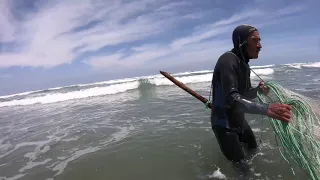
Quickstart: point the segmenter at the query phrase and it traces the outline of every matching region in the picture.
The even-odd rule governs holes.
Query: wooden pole
[[[160,71],[160,73],[175,84],[193,96],[205,104],[208,102],[208,99],[205,98],[191,89],[181,82],[176,79],[168,73],[163,71]],[[212,104],[210,103],[209,102],[208,106],[211,110],[212,108]]]

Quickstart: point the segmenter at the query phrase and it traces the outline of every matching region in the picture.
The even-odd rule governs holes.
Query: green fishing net
[[[280,152],[284,160],[291,165],[295,164],[298,168],[302,168],[309,176],[313,180],[320,180],[320,134],[319,111],[318,105],[308,98],[288,90],[284,88],[280,85],[272,81],[269,81],[264,84],[270,88],[270,92],[267,96],[260,93],[258,93],[258,99],[266,103],[282,103],[290,105],[292,107],[291,118],[291,122],[287,123],[274,119],[268,117],[270,123],[276,136],[277,140],[281,144]],[[293,174],[295,174],[295,169],[291,168]]]

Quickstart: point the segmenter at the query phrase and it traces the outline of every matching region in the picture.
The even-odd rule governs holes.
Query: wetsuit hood
[[[232,50],[232,52],[236,54],[239,58],[243,59],[246,63],[248,63],[250,58],[246,49],[247,41],[247,39],[252,32],[257,31],[257,28],[254,27],[249,25],[240,25],[234,29],[232,36],[234,47]],[[242,50],[243,56],[241,54],[240,50]]]

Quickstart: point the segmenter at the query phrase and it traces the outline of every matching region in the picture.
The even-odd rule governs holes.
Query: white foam
[[[319,82],[320,80],[320,78],[315,78],[313,79],[312,80],[312,81],[317,82]]]
[[[270,68],[267,68],[263,69],[256,69],[253,71],[259,75],[270,75],[274,73],[274,69]],[[257,76],[253,73],[251,73],[251,77],[254,77]]]
[[[129,135],[131,131],[135,129],[135,127],[133,126],[129,126],[131,127],[122,127],[121,126],[120,131],[117,132],[112,135],[112,141],[116,141],[115,142],[122,140]]]
[[[28,159],[30,160],[34,160],[38,158],[36,157],[38,157],[42,154],[44,154],[50,150],[50,146],[47,145],[43,147],[43,149],[40,148],[43,146],[39,145],[38,145],[34,152],[30,152],[24,155],[24,157],[30,158]]]
[[[0,180],[16,180],[21,178],[26,175],[24,174],[18,174],[12,177],[7,177],[9,178],[5,177],[1,177],[0,175]]]
[[[120,126],[116,128],[120,130],[111,135],[110,139],[101,143],[100,142],[100,146],[92,147],[91,146],[84,149],[79,150],[79,148],[75,148],[70,150],[71,152],[74,151],[74,152],[71,157],[67,158],[69,159],[59,157],[61,158],[58,159],[62,159],[64,160],[56,164],[55,165],[52,169],[53,171],[57,171],[57,174],[56,172],[55,176],[60,175],[64,171],[67,166],[69,162],[73,161],[84,155],[98,151],[103,148],[103,147],[108,145],[113,142],[117,142],[120,141],[129,136],[130,132],[134,130],[136,128],[132,125],[128,127],[122,127]]]
[[[70,138],[62,140],[62,141],[66,142],[75,141],[79,139],[80,137],[79,136],[75,136],[75,137]]]
[[[320,62],[315,62],[313,63],[304,64],[301,66],[305,67],[309,67],[320,68]]]
[[[101,145],[106,145],[112,142],[116,142],[122,140],[128,136],[133,129],[134,131],[135,127],[133,126],[129,126],[131,127],[116,127],[120,130],[115,133],[111,135],[111,138],[105,141],[100,142]]]
[[[301,69],[301,66],[306,63],[293,63],[291,64],[283,64],[285,65],[292,68]]]
[[[206,82],[211,81],[212,77],[212,74],[203,74],[203,75],[185,76],[180,77],[176,77],[174,78],[181,82],[185,84],[192,83]],[[169,80],[166,78],[153,78],[155,79],[150,79],[149,82],[158,86],[165,85],[173,85],[173,83]]]
[[[302,67],[313,68],[320,68],[320,62],[311,62],[307,63],[298,63],[284,64],[285,65],[292,68],[301,69]]]
[[[312,89],[308,89],[302,88],[301,88],[294,89],[297,91],[308,92],[315,91]]]
[[[31,169],[37,166],[44,165],[51,161],[53,159],[48,158],[43,161],[41,162],[34,162],[32,161],[28,162],[26,166],[22,167],[19,171],[19,172],[23,172],[23,171]]]
[[[266,132],[267,128],[266,130],[262,130],[259,128],[252,128],[252,131],[256,133],[261,132]]]
[[[269,65],[255,66],[251,66],[251,69],[266,68],[268,68],[276,66],[273,64],[271,64]]]
[[[81,150],[76,151],[70,158],[64,161],[63,161],[55,166],[52,170],[54,171],[58,171],[55,176],[56,176],[62,173],[66,167],[68,163],[86,154],[98,151],[99,150],[101,149],[98,147],[88,147],[88,148]]]
[[[214,171],[212,175],[209,175],[209,178],[214,178],[223,179],[227,179],[225,175],[222,173],[221,172],[219,167],[216,171]]]
[[[37,146],[36,150],[34,152],[26,154],[26,157],[30,157],[28,158],[34,157],[41,154],[41,153],[45,153],[47,151],[41,151],[40,148],[45,146],[45,145],[51,141],[52,140],[48,140],[44,141],[30,142],[23,142],[16,145],[15,146],[13,149],[5,153],[0,155],[0,159],[8,155],[18,149],[25,146]],[[45,148],[42,150],[46,149],[48,148]]]
[[[4,144],[2,144],[2,141],[5,139],[1,139],[3,140],[0,140],[0,154],[3,152],[5,152],[13,146],[9,141]]]
[[[258,177],[262,176],[261,175],[261,173],[255,173],[254,175]]]

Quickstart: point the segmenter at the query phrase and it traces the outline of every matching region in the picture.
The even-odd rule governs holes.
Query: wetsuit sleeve
[[[236,109],[236,111],[237,111],[254,114],[262,114],[266,115],[268,107],[268,104],[267,104],[256,102],[251,101],[240,95],[238,91],[238,86],[237,73],[238,69],[237,60],[232,58],[234,57],[232,56],[227,56],[222,60],[220,64],[220,78],[221,82],[222,90],[226,98],[227,102],[228,105]]]

